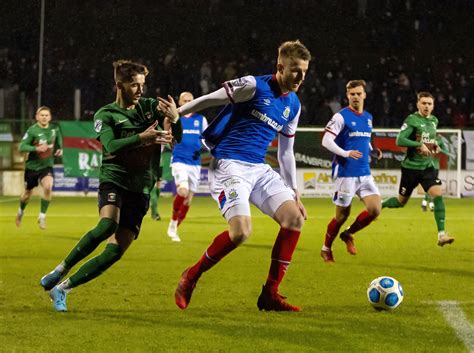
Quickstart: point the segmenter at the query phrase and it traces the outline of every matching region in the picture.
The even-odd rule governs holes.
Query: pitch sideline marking
[[[456,301],[438,301],[437,303],[440,310],[444,316],[446,320],[451,326],[454,330],[457,336],[459,337],[466,347],[469,353],[474,353],[474,325],[469,322],[466,317],[463,311],[459,306],[459,303]]]

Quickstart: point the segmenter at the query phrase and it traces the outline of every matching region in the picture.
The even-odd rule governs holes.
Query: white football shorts
[[[222,159],[213,162],[213,166],[209,167],[209,184],[212,197],[217,201],[220,210],[222,214],[227,221],[236,216],[250,216],[250,202],[264,213],[272,217],[281,205],[288,200],[295,200],[296,194],[285,182],[280,175],[276,172],[268,165],[263,163],[259,164],[249,163],[236,160]]]
[[[200,178],[201,166],[199,165],[190,165],[179,162],[171,163],[172,172],[175,182],[177,188],[181,187],[185,187],[188,185],[190,191],[194,193],[197,192]]]
[[[366,175],[368,176],[354,177],[338,177],[335,182],[336,190],[333,199],[333,203],[338,206],[344,207],[348,207],[350,205],[355,194],[362,199],[367,196],[376,194],[377,195],[381,195],[375,183],[372,175]]]

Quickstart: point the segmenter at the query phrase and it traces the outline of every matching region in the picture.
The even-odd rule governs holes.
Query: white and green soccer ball
[[[395,279],[391,277],[387,276],[383,276],[375,279],[371,282],[367,290],[367,295],[369,303],[377,310],[386,310],[391,311],[395,309],[402,303],[404,296],[403,288],[399,282]]]

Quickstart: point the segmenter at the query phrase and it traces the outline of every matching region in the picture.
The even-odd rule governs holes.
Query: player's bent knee
[[[370,216],[375,219],[376,218],[380,215],[381,211],[381,208],[379,207],[375,207],[373,208],[369,208],[367,209],[369,216]]]
[[[293,215],[289,215],[289,216],[284,218],[280,224],[281,227],[285,229],[299,230],[303,227],[304,223],[304,218],[298,211],[298,214]]]
[[[101,218],[99,222],[95,228],[89,232],[97,239],[104,240],[108,238],[117,231],[118,227],[118,223],[113,220],[109,218]]]

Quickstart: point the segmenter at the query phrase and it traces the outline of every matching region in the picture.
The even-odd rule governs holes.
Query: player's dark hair
[[[417,98],[418,102],[421,98],[430,98],[434,100],[434,99],[433,95],[429,92],[425,91],[421,91],[417,93]]]
[[[41,111],[45,110],[50,112],[51,114],[51,109],[47,106],[41,106],[36,110],[36,114],[34,115],[36,115]]]
[[[115,82],[129,82],[133,80],[133,76],[140,74],[147,76],[149,72],[146,66],[129,60],[125,60],[121,59],[113,62],[114,72],[114,76]]]
[[[311,60],[311,54],[304,44],[302,44],[298,39],[293,41],[289,41],[283,42],[280,46],[278,50],[278,58],[282,57],[295,58],[304,60],[309,61]]]
[[[352,89],[357,87],[361,86],[364,88],[364,92],[366,88],[366,84],[365,80],[350,80],[346,85],[346,90]]]

